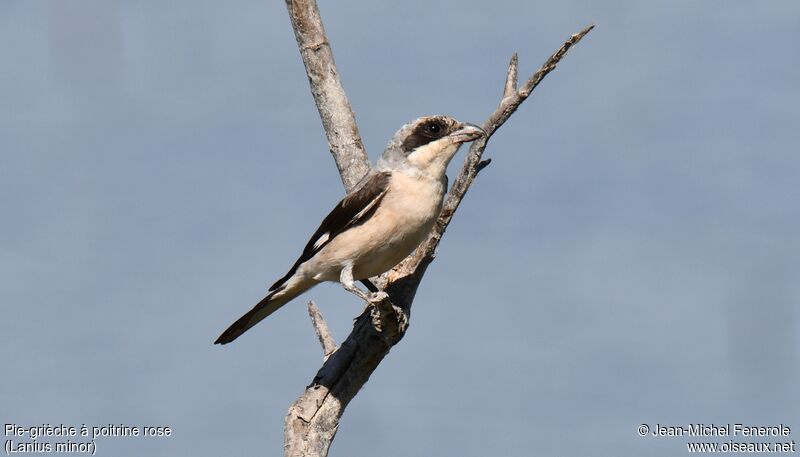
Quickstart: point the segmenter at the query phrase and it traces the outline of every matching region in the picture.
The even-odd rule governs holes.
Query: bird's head
[[[476,125],[461,122],[451,117],[442,115],[434,115],[419,118],[403,126],[394,136],[387,146],[377,165],[378,169],[384,171],[412,168],[428,174],[439,175],[443,176],[449,162],[454,156],[461,144],[471,141],[485,135],[484,131]]]

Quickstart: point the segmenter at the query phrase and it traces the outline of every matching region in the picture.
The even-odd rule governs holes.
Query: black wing
[[[377,204],[383,197],[387,191],[391,172],[377,172],[363,178],[361,184],[353,191],[344,197],[324,219],[305,247],[302,253],[287,274],[270,287],[270,291],[276,290],[294,275],[299,265],[311,258],[340,233],[364,220],[375,208]]]

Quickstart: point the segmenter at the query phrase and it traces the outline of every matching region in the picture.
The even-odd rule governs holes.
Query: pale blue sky
[[[639,438],[638,424],[735,423],[788,424],[800,433],[800,315],[800,109],[800,3],[731,1],[373,2],[347,0],[320,4],[339,68],[373,160],[399,125],[423,114],[444,113],[480,124],[498,102],[508,57],[518,50],[522,76],[531,72],[570,35],[593,21],[597,26],[493,138],[485,155],[493,159],[463,203],[419,291],[409,332],[346,411],[331,456],[684,455],[686,439]],[[280,455],[285,410],[313,377],[322,356],[300,299],[226,347],[211,345],[220,331],[253,305],[294,260],[310,234],[343,192],[313,104],[283,2],[245,0],[148,2],[87,0],[65,2],[5,0],[0,5],[0,282],[2,376],[0,380],[0,420],[7,423],[170,425],[176,434],[168,440],[99,440],[97,456]],[[336,285],[324,285],[302,297],[317,300],[340,342],[362,306]],[[453,178],[463,154],[450,167]]]

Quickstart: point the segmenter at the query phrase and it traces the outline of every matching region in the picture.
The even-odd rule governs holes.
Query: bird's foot
[[[406,333],[405,332],[408,327],[408,316],[403,309],[391,303],[388,294],[382,291],[373,294],[373,298],[367,305],[365,312],[369,312],[374,328],[387,336]]]
[[[340,282],[345,290],[352,293],[360,298],[364,301],[368,303],[372,301],[375,294],[364,291],[358,288],[354,283],[352,271],[352,265],[349,265],[342,269],[340,276]]]
[[[368,303],[374,300],[374,297],[376,294],[364,291],[355,286],[349,287],[343,284],[343,286],[347,291],[352,293],[358,297],[362,300]]]

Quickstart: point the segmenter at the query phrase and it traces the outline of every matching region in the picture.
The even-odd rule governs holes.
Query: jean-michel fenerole
[[[788,436],[792,433],[789,426],[782,424],[774,426],[755,426],[740,424],[722,424],[724,425],[698,423],[685,426],[669,426],[658,424],[653,428],[651,434],[656,437],[673,436],[747,436],[754,437],[777,436]]]

